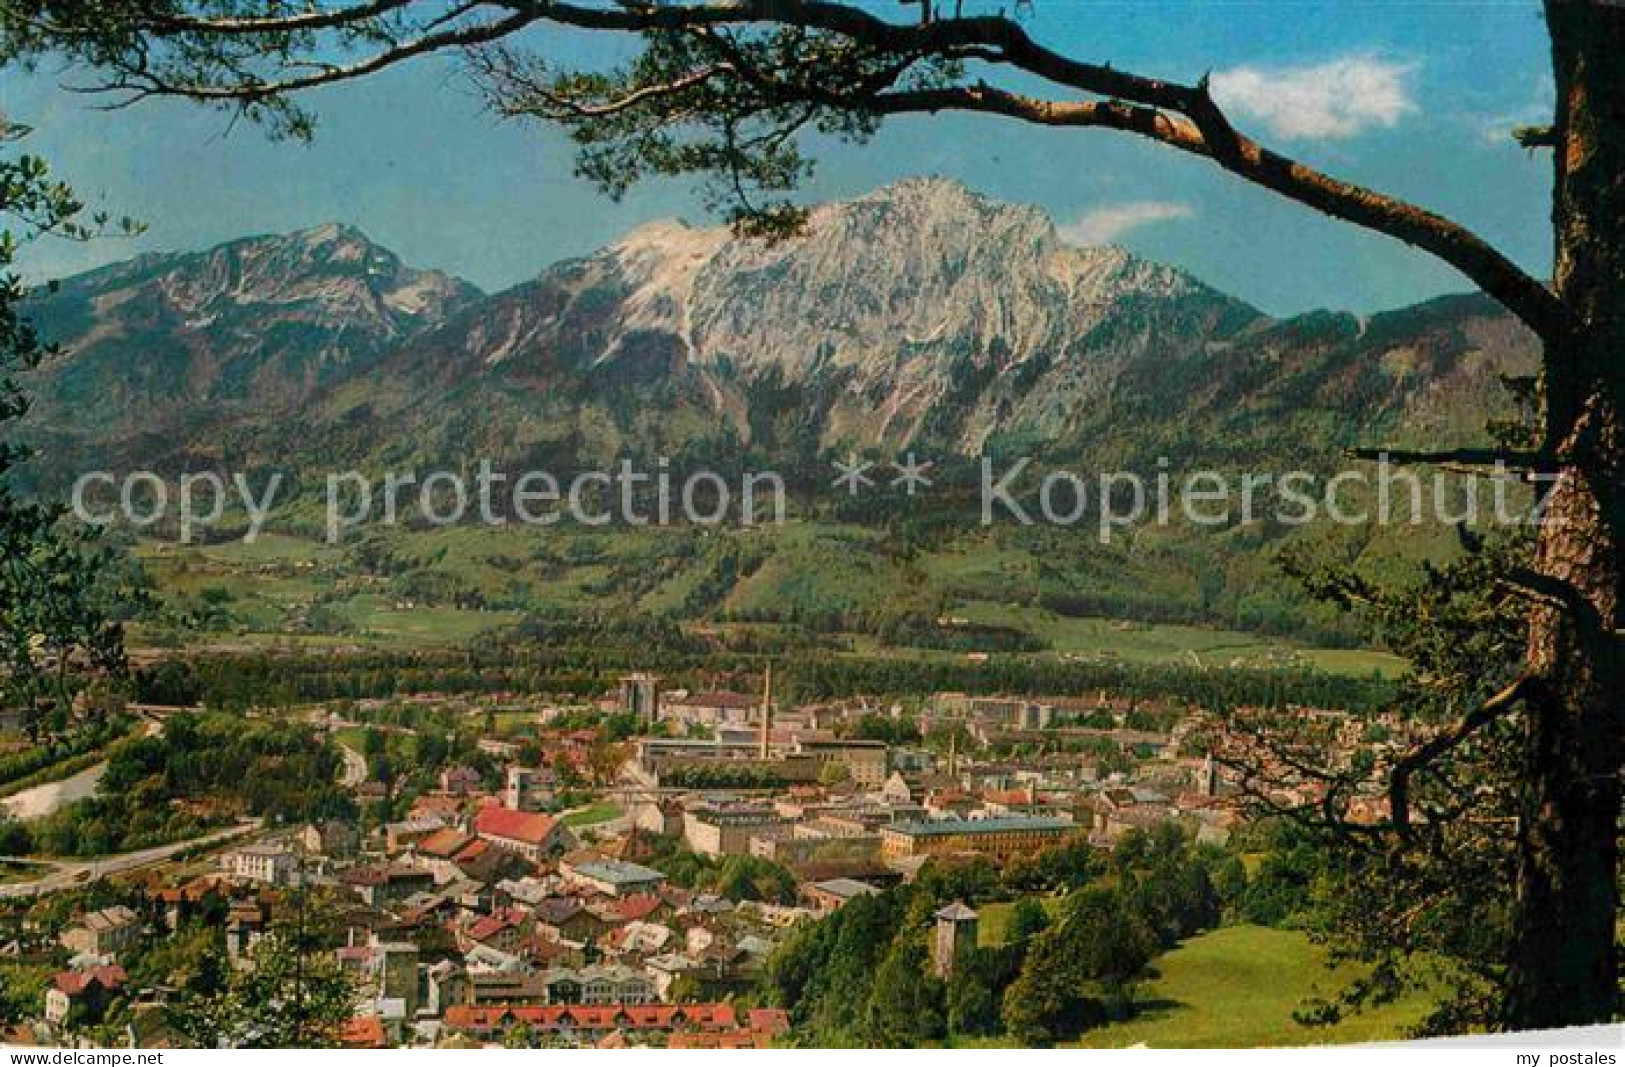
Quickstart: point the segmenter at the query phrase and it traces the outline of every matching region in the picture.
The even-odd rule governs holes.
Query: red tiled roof
[[[637,894],[619,900],[611,907],[615,914],[624,921],[637,921],[645,919],[664,906],[665,902],[658,897],[648,894]]]
[[[474,819],[474,831],[482,836],[487,835],[539,846],[545,843],[555,828],[558,820],[545,814],[523,812],[496,805],[484,807]]]
[[[475,941],[485,941],[509,929],[519,925],[515,918],[508,914],[500,913],[495,915],[484,916],[475,921],[468,929],[468,936]]]
[[[396,880],[411,880],[434,879],[431,872],[401,865],[374,864],[351,868],[341,874],[341,880],[349,884],[359,886],[380,886]]]
[[[456,1005],[446,1009],[443,1022],[447,1028],[483,1034],[495,1032],[520,1023],[545,1031],[570,1030],[604,1032],[619,1030],[634,1031],[669,1031],[687,1029],[710,1031],[731,1030],[737,1027],[737,1020],[731,1005],[715,1004],[590,1006],[574,1005],[522,1006],[482,1006]]]
[[[993,803],[1022,805],[1031,803],[1035,800],[1033,796],[1027,789],[1015,789],[1011,790],[987,790],[983,795],[985,800]]]
[[[475,859],[486,853],[490,847],[489,843],[479,838],[472,838],[453,857],[456,861],[463,862]]]
[[[668,1049],[715,1049],[719,1050],[736,1049],[765,1049],[771,1046],[771,1035],[761,1031],[749,1030],[738,1030],[730,1032],[710,1033],[681,1033],[672,1035],[668,1043]]]
[[[388,1047],[381,1019],[375,1016],[353,1017],[346,1022],[341,1033],[340,1040],[344,1046],[354,1048],[384,1049]]]
[[[415,848],[418,853],[438,858],[451,858],[470,842],[470,836],[452,828],[445,828],[432,833],[417,842]]]
[[[155,899],[163,903],[197,902],[210,894],[220,890],[221,879],[213,876],[201,876],[179,887],[167,887],[157,891]]]
[[[60,972],[53,976],[53,983],[57,989],[69,996],[77,996],[83,993],[93,984],[98,984],[109,990],[118,989],[126,980],[127,976],[122,966],[109,966],[92,968],[82,971],[68,971]]]
[[[410,812],[415,817],[419,815],[431,814],[455,817],[461,813],[465,802],[462,798],[446,796],[425,795],[415,799]]]
[[[566,897],[548,897],[538,902],[532,909],[532,914],[540,921],[550,925],[566,922],[586,909],[579,899]]]
[[[752,1008],[747,1011],[747,1018],[749,1029],[762,1031],[772,1034],[786,1033],[790,1027],[788,1012],[783,1009],[769,1008]]]

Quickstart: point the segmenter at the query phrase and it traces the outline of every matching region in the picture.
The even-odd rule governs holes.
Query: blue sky
[[[451,61],[429,60],[306,97],[321,121],[314,145],[276,143],[213,112],[166,100],[106,114],[56,87],[77,73],[0,74],[0,103],[9,119],[36,127],[27,147],[47,156],[92,204],[145,221],[147,234],[77,246],[53,242],[30,248],[24,265],[33,277],[62,275],[147,250],[195,249],[247,234],[289,230],[333,220],[353,223],[415,265],[440,267],[494,290],[528,278],[552,261],[593,250],[647,219],[675,216],[706,222],[695,191],[679,182],[652,183],[614,205],[572,174],[572,147],[556,130],[503,123],[487,114]],[[1543,25],[1533,2],[1252,3],[1235,0],[1197,4],[1036,0],[1028,29],[1043,41],[1080,57],[1187,81],[1212,70],[1215,90],[1243,130],[1324,170],[1410,199],[1467,223],[1534,273],[1550,271],[1549,159],[1515,146],[1510,127],[1550,117],[1552,91]],[[1112,132],[1035,129],[990,117],[896,119],[867,147],[824,146],[808,199],[838,199],[914,173],[948,175],[996,198],[1039,204],[1079,241],[1109,240],[1191,271],[1211,284],[1279,315],[1323,306],[1369,312],[1471,287],[1453,271],[1384,238],[1364,234],[1228,177],[1209,164]],[[549,32],[533,42],[553,59],[597,63],[625,46]]]

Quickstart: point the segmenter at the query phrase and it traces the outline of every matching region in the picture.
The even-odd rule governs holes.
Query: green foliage
[[[1000,892],[999,871],[989,858],[977,855],[965,857],[934,857],[927,861],[916,877],[914,885],[914,897],[920,906],[931,910],[954,901],[971,903],[990,899]]]
[[[1148,964],[1157,951],[1156,935],[1122,895],[1107,889],[1089,889],[1069,897],[1059,924],[1037,937],[1028,951],[1021,973],[1005,992],[1003,1018],[1009,1033],[1026,1046],[1041,1047],[1072,1038],[1122,1012],[1127,1003],[1126,984]]]
[[[896,891],[856,898],[827,919],[797,927],[765,964],[763,985],[766,1002],[788,1008],[798,1029],[816,1044],[835,1047],[863,1045],[865,1011],[873,978],[901,926],[908,901],[908,893]]]
[[[812,166],[799,150],[795,134],[804,129],[858,141],[868,138],[878,121],[862,112],[833,105],[825,89],[809,100],[770,82],[781,75],[789,82],[842,87],[836,94],[888,87],[927,87],[958,69],[956,63],[922,56],[900,64],[895,56],[833,35],[799,29],[769,30],[737,29],[724,32],[650,32],[643,52],[623,68],[609,73],[550,70],[541,60],[507,51],[483,52],[478,66],[493,105],[506,113],[564,123],[580,147],[578,170],[616,198],[645,176],[707,176],[710,205],[724,210],[742,232],[771,239],[799,230],[806,213],[780,196],[805,178]],[[758,70],[774,73],[769,79],[722,77],[693,79],[694,70]],[[627,94],[647,98],[647,106],[617,107],[615,102]],[[668,85],[667,89],[645,93],[639,87]]]
[[[30,734],[38,741],[51,731],[44,717],[53,713],[59,721],[71,700],[79,672],[69,668],[77,659],[92,671],[120,674],[124,667],[122,627],[114,620],[117,606],[134,594],[120,583],[116,561],[91,532],[68,526],[58,505],[18,498],[8,477],[29,454],[26,447],[0,437],[0,705],[25,708]],[[27,413],[29,406],[17,376],[36,367],[51,350],[31,325],[23,306],[29,291],[14,267],[21,245],[44,234],[83,240],[102,228],[105,218],[82,220],[83,206],[66,185],[52,178],[48,165],[38,157],[9,150],[28,131],[0,120],[0,200],[0,338],[0,432]]]
[[[753,856],[728,856],[712,878],[708,880],[706,887],[718,894],[733,900],[748,900],[787,904],[795,902],[797,882],[794,875],[781,865],[765,858]]]
[[[875,973],[864,1020],[865,1040],[872,1047],[897,1048],[916,1048],[941,1039],[946,1033],[943,983],[931,974],[929,957],[923,935],[903,937],[892,945]]]
[[[1220,917],[1221,902],[1212,882],[1210,867],[1223,861],[1222,852],[1190,849],[1185,831],[1177,823],[1167,822],[1148,831],[1132,830],[1119,839],[1111,857],[1118,890],[1166,948],[1197,931],[1216,925]]]
[[[337,1048],[344,1024],[353,1015],[356,992],[352,978],[342,970],[332,952],[311,947],[289,930],[276,930],[264,937],[253,949],[251,969],[233,971],[228,985],[217,993],[189,998],[183,1009],[173,1013],[173,1021],[198,1047],[271,1048]]]
[[[865,713],[848,727],[850,736],[860,740],[881,741],[894,746],[917,744],[923,740],[917,720],[910,716],[893,717],[876,713]]]
[[[90,723],[71,732],[54,736],[35,746],[0,758],[0,793],[9,793],[32,786],[43,772],[49,772],[52,777],[64,777],[72,773],[82,759],[90,758],[130,729],[129,720],[121,716]]]
[[[1081,888],[1104,872],[1098,849],[1083,840],[1045,850],[1032,857],[1018,857],[1005,866],[1002,876],[1003,883],[1010,889],[1023,892],[1047,891],[1066,892]]]
[[[1313,895],[1317,880],[1325,874],[1327,863],[1321,844],[1311,832],[1293,823],[1266,823],[1259,832],[1264,836],[1265,851],[1254,874],[1248,880],[1239,900],[1240,915],[1248,922],[1264,926],[1285,926],[1307,919],[1313,904]]]
[[[1019,972],[1025,953],[1025,945],[994,948],[974,948],[962,954],[959,964],[949,975],[946,985],[946,1004],[948,1031],[958,1037],[983,1037],[997,1035],[1002,1031],[1000,992],[1010,986]]]
[[[713,893],[737,901],[747,900],[784,904],[793,903],[796,898],[797,880],[791,872],[780,864],[766,858],[746,855],[728,856],[718,862],[687,849],[679,842],[667,839],[657,839],[655,852],[644,861],[666,875],[674,885]]]
[[[1362,830],[1337,820],[1299,816],[1300,830],[1284,832],[1244,898],[1244,914],[1275,923],[1299,913],[1338,958],[1363,964],[1359,978],[1305,1012],[1305,1019],[1333,1025],[1351,1013],[1383,1007],[1447,975],[1452,994],[1416,1030],[1424,1035],[1500,1025],[1511,938],[1510,904],[1517,879],[1517,836],[1502,829],[1529,817],[1523,796],[1526,762],[1521,714],[1496,717],[1440,753],[1415,775],[1409,789],[1410,828],[1401,835],[1391,825]],[[1401,682],[1394,709],[1425,735],[1455,722],[1517,676],[1528,639],[1525,605],[1514,589],[1529,546],[1521,541],[1486,543],[1464,529],[1461,556],[1448,564],[1422,566],[1409,581],[1384,586],[1350,567],[1293,560],[1294,571],[1318,594],[1360,613],[1414,668]],[[1346,755],[1312,748],[1305,753],[1335,789],[1387,787],[1387,769],[1372,750]]]
[[[39,1016],[45,993],[50,985],[53,968],[49,966],[33,965],[17,962],[0,963],[0,1024],[15,1025]]]
[[[1016,901],[1008,923],[1006,938],[1008,942],[1024,944],[1048,929],[1051,925],[1048,912],[1036,898],[1026,897]]]
[[[205,920],[195,920],[183,926],[170,936],[140,943],[121,957],[134,983],[142,987],[164,987],[175,989],[187,998],[205,998],[218,995],[226,989],[230,975],[223,930],[224,915],[216,913]]]
[[[1031,863],[1017,881],[1024,882],[1045,869],[1060,883],[1077,881],[1052,914],[1039,896],[1020,896],[1012,903],[982,906],[1010,908],[1001,944],[964,947],[945,980],[934,979],[927,949],[935,927],[934,913],[948,901],[988,901],[1011,891],[1012,883],[984,859],[928,862],[911,885],[852,901],[827,918],[797,927],[766,963],[759,991],[763,1002],[789,1007],[798,1040],[820,1046],[856,1045],[906,1047],[1005,1034],[1025,1044],[1041,1045],[1069,1039],[1132,1010],[1132,984],[1173,935],[1183,937],[1218,919],[1219,903],[1208,872],[1224,867],[1230,857],[1220,851],[1194,846],[1176,829],[1130,838],[1109,864],[1083,859],[1071,849],[1057,849],[1049,863]]]
[[[97,796],[71,803],[26,827],[33,851],[58,855],[97,855],[154,846],[191,836],[234,815],[250,815],[287,823],[353,816],[352,801],[336,784],[340,758],[328,745],[295,724],[244,721],[231,716],[180,714],[170,717],[162,734],[132,740],[112,752]]]

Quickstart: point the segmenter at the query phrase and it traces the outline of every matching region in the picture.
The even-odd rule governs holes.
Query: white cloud
[[[1417,110],[1408,85],[1415,66],[1369,57],[1347,57],[1312,65],[1272,68],[1245,66],[1212,74],[1210,87],[1216,101],[1234,117],[1258,121],[1275,136],[1288,139],[1347,139],[1373,128],[1394,126],[1402,117]]]
[[[1082,246],[1110,244],[1132,230],[1148,225],[1191,218],[1194,214],[1191,207],[1182,203],[1150,200],[1125,202],[1107,205],[1091,210],[1059,228],[1060,235],[1070,243]]]

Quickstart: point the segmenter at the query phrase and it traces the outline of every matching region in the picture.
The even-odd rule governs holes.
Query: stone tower
[[[955,969],[963,955],[976,948],[978,933],[978,913],[962,902],[956,901],[935,912],[936,927],[932,948],[932,971],[938,978],[945,978]]]
[[[619,697],[620,711],[637,716],[641,721],[652,724],[659,720],[659,679],[654,675],[638,671],[621,678]]]

